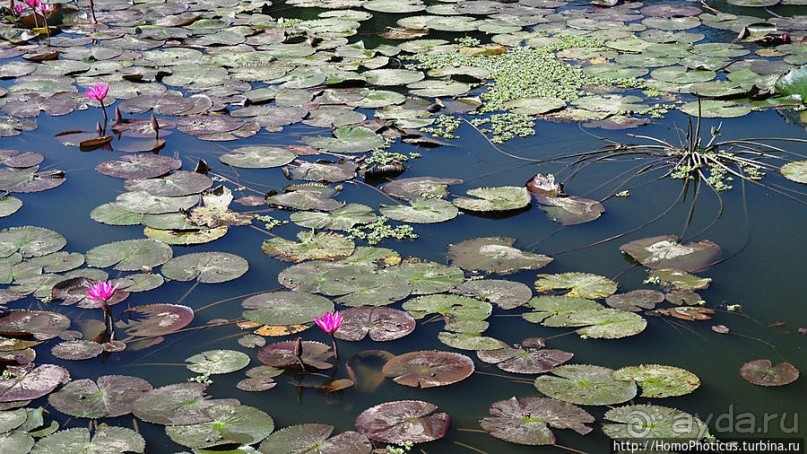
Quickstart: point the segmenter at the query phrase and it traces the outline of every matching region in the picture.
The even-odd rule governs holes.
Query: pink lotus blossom
[[[38,11],[41,15],[46,16],[51,13],[54,9],[53,5],[45,4],[44,3],[39,6]]]
[[[16,16],[20,16],[25,9],[25,6],[21,4],[16,4],[14,7],[14,11]]]
[[[30,7],[34,9],[35,9],[41,4],[41,0],[24,0],[25,3]]]
[[[92,100],[103,101],[107,95],[110,85],[102,82],[94,85],[86,90],[85,93],[88,98]]]
[[[100,301],[105,303],[107,301],[112,297],[117,289],[118,285],[113,285],[111,281],[105,281],[101,282],[99,281],[92,285],[87,291],[88,298],[95,301]]]
[[[325,312],[322,316],[315,319],[315,322],[319,328],[330,335],[333,335],[341,326],[343,317],[342,314],[337,311],[332,312]]]

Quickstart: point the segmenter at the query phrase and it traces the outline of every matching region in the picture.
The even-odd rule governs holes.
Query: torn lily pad
[[[478,238],[464,241],[458,244],[449,245],[448,252],[448,257],[451,263],[464,269],[474,271],[478,270],[490,273],[506,274],[525,269],[539,269],[551,263],[553,259],[545,255],[526,252],[512,246],[516,240],[511,238],[497,237],[488,237],[486,238]]]
[[[528,445],[550,445],[555,444],[556,439],[549,427],[560,429],[571,429],[584,436],[593,429],[586,425],[594,422],[595,418],[587,412],[576,406],[569,403],[554,399],[530,396],[519,398],[514,397],[493,403],[489,410],[491,416],[480,420],[480,424],[485,431],[497,438],[513,443]]]
[[[692,272],[709,266],[717,262],[721,255],[721,248],[716,244],[708,240],[680,244],[677,237],[672,235],[664,235],[632,241],[619,247],[621,251],[648,268],[655,269],[673,268]]]

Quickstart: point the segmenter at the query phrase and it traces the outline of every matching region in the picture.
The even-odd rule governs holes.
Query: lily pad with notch
[[[423,443],[440,439],[446,436],[452,418],[446,413],[437,413],[438,407],[427,402],[411,401],[393,401],[380,404],[363,411],[356,419],[356,429],[371,440],[389,443],[403,443],[407,441],[415,443]]]
[[[633,241],[620,246],[620,250],[644,266],[653,269],[661,269],[670,268],[684,270],[690,272],[707,267],[717,262],[721,255],[721,248],[716,244],[708,240],[680,244],[677,237],[673,235],[663,235]]]
[[[792,181],[803,184],[807,184],[807,160],[798,161],[790,162],[782,166],[780,169],[782,176]]]
[[[414,177],[398,179],[382,186],[382,191],[392,197],[405,200],[410,200],[422,198],[442,198],[448,195],[447,185],[461,184],[463,180],[448,178],[426,177]]]
[[[156,196],[144,191],[136,191],[134,192],[126,192],[120,195],[116,199],[116,203],[122,208],[130,212],[148,214],[159,214],[176,212],[187,210],[199,202],[199,195],[191,195],[176,197]]]
[[[197,354],[185,359],[186,363],[191,363],[186,367],[192,371],[201,374],[209,375],[220,374],[226,374],[240,370],[248,366],[251,358],[245,353],[233,350],[211,350]]]
[[[55,188],[63,184],[66,180],[64,172],[60,170],[51,170],[39,172],[39,166],[18,169],[16,168],[0,168],[0,191],[5,191],[13,193],[31,193],[43,191]]]
[[[653,290],[635,290],[621,294],[615,294],[607,297],[605,301],[608,306],[616,309],[633,312],[639,312],[644,309],[654,309],[656,305],[664,301],[665,295],[661,292]]]
[[[104,161],[96,166],[96,170],[105,175],[117,178],[128,179],[141,179],[158,177],[181,167],[181,160],[174,158],[153,154],[137,154],[133,155],[123,156],[116,160]]]
[[[590,365],[564,365],[552,369],[553,376],[546,375],[538,377],[535,382],[535,387],[542,393],[550,397],[578,405],[612,405],[622,403],[633,399],[637,394],[638,390],[636,384],[632,381],[620,381],[613,378],[613,370],[605,367]]]
[[[530,194],[525,187],[505,186],[504,187],[484,188],[477,188],[466,191],[467,195],[477,198],[470,198],[458,197],[451,202],[460,209],[473,212],[506,212],[520,210],[529,207],[531,200]]]
[[[44,364],[27,371],[22,371],[17,375],[9,377],[0,377],[0,402],[4,403],[18,401],[33,400],[48,395],[59,386],[70,382],[70,374],[68,370],[60,366],[49,364]]]
[[[190,324],[194,317],[194,313],[192,309],[186,306],[174,304],[151,304],[129,308],[121,314],[120,320],[116,322],[116,326],[130,336],[135,337],[154,337],[167,335],[177,331]]]
[[[604,419],[609,422],[603,424],[602,429],[606,436],[612,439],[690,439],[698,440],[708,435],[708,427],[697,417],[676,409],[654,405],[629,405],[610,409],[605,414]]]
[[[172,258],[162,266],[162,273],[167,278],[179,281],[188,281],[195,280],[201,283],[220,283],[237,279],[247,272],[249,265],[247,261],[241,257],[233,254],[221,252],[204,252],[200,253],[194,253]]]
[[[244,318],[260,324],[279,325],[296,325],[313,322],[318,317],[327,312],[333,311],[333,303],[326,298],[308,293],[287,291],[277,291],[257,294],[248,298],[241,304],[245,310],[243,314]]]
[[[624,367],[615,371],[613,375],[616,380],[635,381],[641,389],[641,396],[648,398],[662,398],[680,396],[691,393],[700,386],[700,379],[691,372],[677,367],[662,365],[641,365]]]
[[[150,239],[135,239],[108,243],[89,250],[86,255],[86,263],[90,266],[102,268],[111,266],[120,271],[138,271],[145,267],[154,267],[166,263],[173,255],[172,248],[161,241]]]
[[[545,255],[526,252],[512,246],[516,240],[511,238],[497,237],[488,237],[467,240],[457,244],[451,244],[448,248],[448,257],[451,264],[472,271],[483,271],[488,273],[507,274],[526,269],[539,269],[551,263],[553,259]]]
[[[463,350],[477,351],[488,350],[496,350],[509,347],[507,344],[500,340],[489,336],[484,336],[478,333],[456,332],[447,332],[446,331],[438,333],[438,340],[442,343],[450,347]]]
[[[331,197],[336,193],[335,189],[326,186],[314,185],[310,186],[306,185],[294,185],[285,188],[284,193],[276,194],[271,193],[266,199],[267,204],[274,207],[285,209],[332,211],[344,206],[344,202],[338,201]]]
[[[264,439],[274,431],[274,420],[266,413],[256,408],[244,405],[220,404],[214,404],[204,410],[210,420],[202,423],[187,425],[170,425],[166,427],[166,432],[173,441],[189,448],[198,449],[230,444],[248,445],[256,443]]]
[[[469,377],[475,370],[473,360],[467,356],[457,353],[437,351],[415,351],[396,356],[389,360],[384,366],[382,372],[387,377],[391,377],[396,383],[406,386],[418,388],[428,388],[448,385],[459,382]]]
[[[477,354],[480,360],[490,364],[496,364],[498,368],[509,372],[521,374],[536,374],[548,372],[555,367],[568,361],[575,355],[573,353],[560,350],[537,348],[531,348],[523,346],[516,346],[496,350],[478,351]]]
[[[286,427],[273,433],[263,441],[259,447],[259,452],[291,453],[319,452],[333,454],[369,454],[372,450],[372,444],[366,436],[354,431],[343,432],[331,437],[334,427],[330,425],[320,424],[300,424]]]
[[[58,454],[68,452],[77,452],[84,451],[102,454],[110,454],[122,452],[141,453],[145,452],[146,442],[140,434],[131,429],[113,426],[99,425],[93,436],[88,429],[81,427],[62,430],[49,435],[38,441],[30,452],[38,454]]]
[[[760,386],[781,386],[789,384],[797,380],[800,374],[798,368],[787,362],[783,362],[774,366],[770,360],[766,359],[762,359],[747,362],[740,368],[740,374],[742,378],[751,383]]]
[[[377,217],[373,209],[365,205],[352,203],[330,212],[298,212],[294,213],[290,216],[291,220],[300,226],[315,229],[322,229],[346,231],[357,225],[367,224],[376,221]]]
[[[132,413],[141,420],[155,424],[164,425],[187,425],[211,422],[213,418],[207,414],[207,409],[217,405],[224,404],[237,405],[238,401],[234,399],[212,399],[204,392],[208,385],[192,382],[187,382],[164,386],[148,391],[135,400],[132,407]]]
[[[294,167],[287,167],[283,169],[288,178],[321,183],[332,183],[346,181],[355,177],[358,166],[354,163],[350,161],[345,161],[333,162],[324,160],[313,163],[303,162]]]
[[[88,340],[72,340],[62,342],[54,346],[51,351],[52,355],[59,359],[76,361],[77,360],[86,360],[99,356],[103,351],[103,347],[99,343]]]
[[[263,146],[250,146],[237,148],[226,154],[221,155],[219,158],[223,163],[233,167],[244,168],[270,168],[283,166],[291,162],[296,158],[296,154],[283,148]]]
[[[535,288],[540,292],[545,292],[560,289],[571,289],[564,295],[568,297],[593,299],[606,297],[611,295],[617,291],[617,283],[605,277],[588,273],[570,272],[559,274],[538,274],[539,278],[535,283]]]
[[[413,295],[424,295],[448,291],[454,288],[463,282],[465,278],[463,271],[457,267],[443,265],[435,262],[425,261],[406,261],[393,270],[396,274],[407,279],[411,286]]]
[[[15,310],[0,318],[0,335],[16,337],[21,336],[33,336],[35,339],[44,341],[57,337],[64,331],[68,329],[71,323],[69,318],[59,313],[46,311]]]
[[[167,176],[158,178],[138,179],[127,180],[124,184],[125,189],[132,192],[139,191],[143,191],[156,196],[169,197],[181,197],[199,193],[209,188],[213,185],[213,181],[205,175],[195,172],[181,171],[177,171]]]
[[[144,379],[132,376],[114,375],[99,376],[96,382],[89,379],[73,380],[57,392],[50,395],[48,401],[54,408],[63,413],[73,417],[99,419],[105,417],[119,417],[130,413],[134,403],[139,397],[153,389],[152,385]]]
[[[549,427],[560,429],[571,429],[581,435],[588,433],[593,429],[586,425],[594,422],[595,418],[587,412],[576,406],[556,399],[529,396],[520,398],[514,397],[493,403],[489,410],[491,416],[481,419],[480,424],[485,431],[497,438],[513,443],[528,445],[551,445],[555,444],[556,439]]]
[[[548,218],[564,226],[583,224],[597,219],[606,211],[601,203],[590,199],[586,199],[581,197],[571,195],[563,197],[553,197],[545,196],[537,197],[538,201],[541,205],[540,209],[546,212]]]
[[[295,355],[295,347],[297,343],[294,341],[286,341],[267,345],[261,348],[258,354],[258,359],[263,363],[269,366],[279,368],[300,368],[301,362],[306,368],[309,367],[320,370],[328,369],[334,366],[331,363],[327,362],[334,354],[330,347],[322,343],[310,341],[304,341],[300,342],[300,356]]]
[[[52,230],[40,227],[30,226],[21,226],[0,230],[0,257],[8,257],[15,253],[19,253],[24,258],[44,256],[60,250],[67,244],[66,238],[59,233]]]
[[[384,342],[402,338],[413,332],[416,326],[416,322],[407,312],[396,309],[384,307],[353,307],[342,312],[343,318],[342,326],[334,333],[336,338],[349,341],[360,341],[369,335],[370,339],[377,342]]]
[[[459,212],[457,208],[450,202],[437,198],[427,198],[425,199],[412,199],[409,206],[403,205],[381,205],[380,210],[383,215],[395,220],[403,222],[416,223],[439,223],[448,221],[455,218]]]
[[[261,249],[267,254],[285,262],[299,262],[307,260],[337,260],[351,255],[355,247],[354,241],[340,234],[320,232],[308,232],[304,231],[298,233],[299,243],[277,237],[264,241]]]
[[[334,137],[313,137],[305,139],[305,143],[324,152],[341,153],[363,153],[384,146],[384,138],[367,127],[359,126],[342,126],[333,131]]]

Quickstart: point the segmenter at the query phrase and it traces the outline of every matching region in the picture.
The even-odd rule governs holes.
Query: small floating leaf
[[[780,171],[784,177],[792,181],[803,184],[807,184],[807,160],[789,162],[781,167]],[[1,198],[0,202],[2,202]]]
[[[771,361],[766,359],[761,359],[748,362],[743,365],[740,370],[740,375],[747,381],[753,384],[761,386],[782,386],[794,382],[799,376],[799,370],[790,363],[783,362],[773,366]]]

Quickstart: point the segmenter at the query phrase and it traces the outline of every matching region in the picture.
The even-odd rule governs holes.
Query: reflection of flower
[[[341,326],[343,317],[337,310],[333,312],[327,312],[315,319],[315,322],[320,329],[329,334],[331,338],[335,356],[338,361],[339,357],[336,341],[334,334]]]
[[[333,312],[328,312],[323,314],[322,316],[315,319],[315,322],[319,328],[330,335],[332,335],[338,330],[342,323],[342,314],[337,311]]]
[[[102,101],[106,98],[110,85],[102,82],[95,85],[87,89],[85,93],[88,98],[92,100]]]

